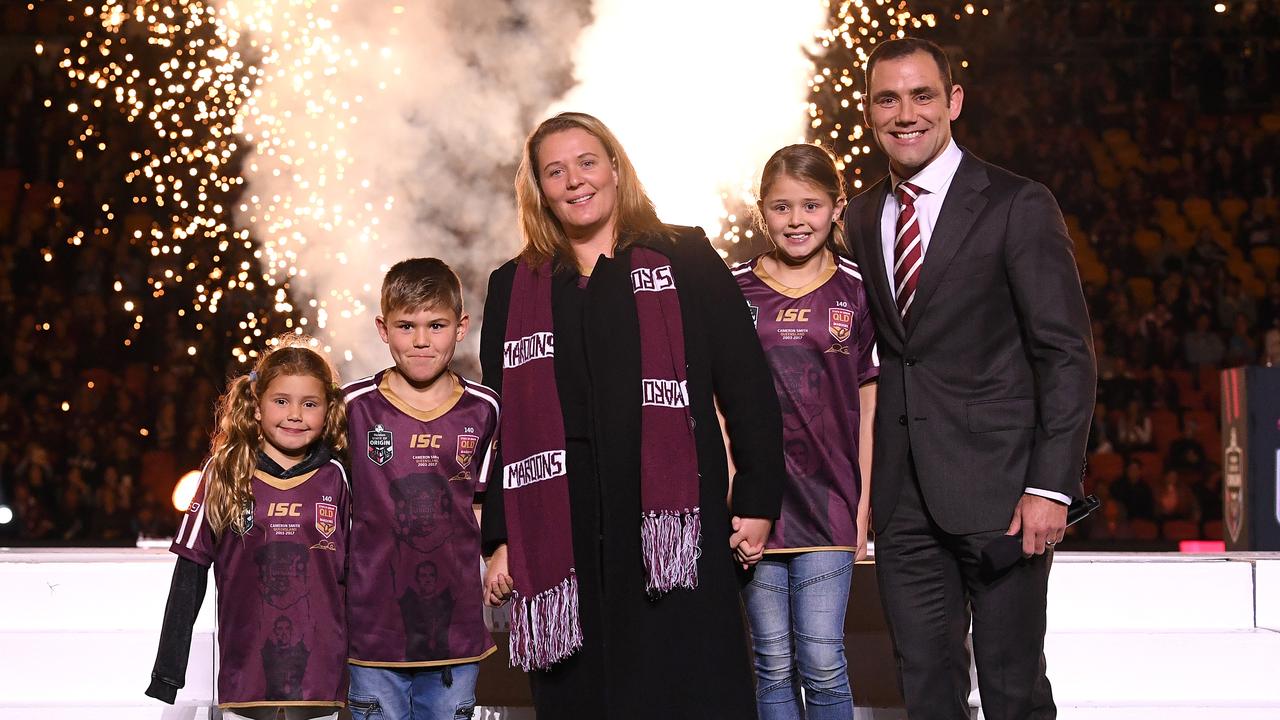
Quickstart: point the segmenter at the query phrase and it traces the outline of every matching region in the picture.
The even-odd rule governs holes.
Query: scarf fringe
[[[642,550],[647,579],[646,589],[650,597],[657,597],[676,588],[695,589],[698,583],[697,570],[697,560],[700,555],[700,540],[701,532],[700,509],[696,507],[682,511],[650,511],[643,513],[641,530],[642,538]]]
[[[510,664],[525,671],[544,670],[582,648],[583,640],[579,616],[578,583],[575,572],[571,571],[567,577],[555,586],[532,597],[520,596],[513,599],[509,637]]]

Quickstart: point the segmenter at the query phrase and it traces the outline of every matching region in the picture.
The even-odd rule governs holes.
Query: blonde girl
[[[178,555],[149,694],[171,704],[184,683],[192,628],[205,592],[208,568],[213,568],[216,583],[220,663],[217,701],[226,718],[335,718],[346,698],[345,568],[350,499],[345,463],[347,448],[345,408],[332,366],[301,337],[287,334],[259,358],[251,372],[233,379],[217,403],[216,431],[195,497],[184,516],[170,551]]]
[[[852,717],[853,709],[844,648],[844,620],[854,562],[866,556],[872,423],[879,370],[873,328],[859,266],[838,253],[843,244],[836,221],[846,203],[842,178],[831,154],[818,146],[799,144],[781,148],[768,160],[762,173],[759,212],[772,249],[732,271],[756,319],[756,330],[771,370],[782,410],[786,472],[781,516],[774,525],[761,559],[743,592],[755,655],[757,707],[761,720],[821,720]]]

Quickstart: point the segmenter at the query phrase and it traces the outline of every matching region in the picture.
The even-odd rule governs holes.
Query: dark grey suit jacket
[[[907,326],[900,322],[883,259],[880,222],[890,183],[887,177],[851,201],[844,218],[847,241],[863,271],[877,332],[881,360],[872,480],[873,526],[882,531],[892,514],[912,460],[928,508],[941,529],[958,535],[1006,528],[1026,486],[1080,497],[1082,461],[1096,393],[1096,371],[1089,320],[1072,248],[1058,204],[1046,187],[984,162],[966,151],[944,201],[925,256]]]

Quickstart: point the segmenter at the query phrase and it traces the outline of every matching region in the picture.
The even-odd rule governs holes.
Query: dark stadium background
[[[1102,510],[1073,531],[1072,548],[1166,549],[1185,539],[1222,539],[1222,511],[1219,371],[1230,366],[1280,363],[1280,240],[1277,161],[1280,142],[1280,2],[1005,0],[984,5],[991,13],[981,22],[942,22],[919,33],[949,48],[967,94],[955,133],[960,143],[980,156],[1047,184],[1062,206],[1075,246],[1092,316],[1100,376],[1086,485],[1103,499]],[[121,195],[124,157],[105,152],[79,163],[68,141],[82,130],[63,108],[85,91],[70,85],[53,52],[34,53],[37,41],[53,49],[74,41],[83,30],[55,3],[7,2],[0,11],[0,382],[0,521],[0,544],[37,546],[125,545],[172,534],[177,514],[169,497],[177,477],[198,466],[207,450],[213,402],[229,374],[243,370],[230,351],[241,339],[232,319],[244,308],[272,306],[267,287],[237,295],[221,319],[196,330],[174,312],[191,302],[190,287],[155,297],[147,294],[152,263],[144,248],[127,240],[124,217],[104,217],[98,198]],[[856,111],[839,107],[839,94],[816,93],[828,122],[857,123]],[[874,152],[849,168],[851,179],[877,179],[885,164]],[[119,307],[120,292],[145,296],[145,326]],[[964,3],[912,3],[916,15],[930,9],[944,19],[964,12]],[[820,67],[847,68],[851,58],[834,49],[817,58]],[[98,130],[109,138],[132,132],[124,123],[108,123]],[[748,241],[730,248],[735,261],[753,250]]]

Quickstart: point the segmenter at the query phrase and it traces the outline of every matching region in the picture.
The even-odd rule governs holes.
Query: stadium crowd
[[[1059,199],[1075,246],[1092,316],[1100,376],[1086,483],[1104,501],[1100,512],[1072,531],[1093,547],[1157,547],[1186,538],[1222,538],[1218,371],[1227,366],[1280,363],[1280,238],[1277,161],[1280,151],[1280,7],[1266,2],[1233,3],[1229,12],[1215,13],[1209,3],[1099,1],[1071,3],[1029,0],[929,36],[953,50],[968,99],[955,133],[961,144],[981,156],[1045,183]],[[77,163],[66,141],[77,130],[64,106],[74,93],[50,56],[20,58],[13,50],[58,32],[33,15],[9,12],[0,39],[10,61],[0,65],[0,460],[0,504],[12,509],[13,521],[0,526],[4,542],[41,545],[133,543],[139,536],[162,537],[174,531],[170,492],[177,476],[198,466],[207,448],[213,399],[231,368],[231,333],[194,331],[176,319],[182,297],[150,298],[146,254],[123,238],[122,219],[103,218],[95,197],[127,194],[122,175],[129,159],[109,150]],[[140,330],[122,300],[145,297],[146,321]],[[92,229],[72,244],[73,228]]]
[[[29,13],[19,4],[6,8],[0,44],[9,63],[0,65],[0,313],[0,507],[0,519],[12,516],[0,529],[0,540],[7,543],[46,545],[134,544],[140,537],[161,537],[173,533],[175,515],[170,498],[175,479],[204,459],[217,387],[227,373],[231,339],[215,333],[193,333],[176,322],[182,297],[153,298],[147,286],[151,272],[145,250],[122,238],[122,222],[101,212],[101,198],[130,196],[123,177],[129,159],[114,146],[77,163],[67,141],[80,130],[65,106],[77,96],[52,58],[31,53],[36,38],[57,38],[64,29],[56,12]],[[136,316],[145,313],[147,321],[135,329]],[[120,128],[108,127],[102,130],[108,138]]]
[[[969,95],[958,136],[980,155],[1045,183],[1057,195],[1073,239],[1091,313],[1099,372],[1098,396],[1090,444],[1088,487],[1104,501],[1101,511],[1075,531],[1081,537],[1115,545],[1198,538],[1221,539],[1222,497],[1219,372],[1223,367],[1280,363],[1280,236],[1277,220],[1280,114],[1275,87],[1280,76],[1280,12],[1273,3],[1245,3],[1219,14],[1207,3],[1015,3],[983,42],[963,42],[967,57],[986,81]]]

